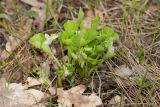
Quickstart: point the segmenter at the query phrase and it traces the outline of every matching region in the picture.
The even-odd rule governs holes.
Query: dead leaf
[[[44,0],[44,2],[40,2],[37,0],[20,0],[23,2],[31,6],[32,6],[31,9],[32,10],[38,13],[38,17],[35,18],[34,23],[33,21],[36,31],[38,32],[42,31],[44,27],[46,21],[50,20],[51,16],[49,12],[47,14],[46,11],[47,13],[46,8],[47,8],[45,3],[46,1],[47,0]],[[47,2],[52,3],[52,0],[50,0]]]
[[[49,89],[48,89],[51,94],[51,95],[55,95],[56,93],[56,89],[53,87],[49,87]]]
[[[14,51],[20,42],[21,41],[12,36],[9,36],[9,40],[6,44],[6,49],[9,53],[10,52]]]
[[[93,93],[89,96],[84,96],[82,101],[76,104],[75,103],[75,107],[97,107],[98,105],[102,105],[102,102],[100,98],[94,93]]]
[[[121,77],[122,78],[127,78],[132,75],[133,71],[130,69],[128,69],[130,68],[125,65],[122,65],[120,66],[116,69],[115,70],[115,74]]]
[[[44,82],[41,78],[37,79],[32,77],[28,77],[26,81],[27,81],[27,82],[26,86],[29,87],[31,87],[43,84]]]
[[[31,7],[35,7],[40,8],[41,7],[42,8],[46,5],[42,2],[37,1],[39,0],[20,0],[23,2],[27,4],[33,6]]]
[[[20,82],[20,84],[14,83],[8,84],[10,83],[5,82],[3,78],[0,83],[1,83],[0,90],[0,105],[4,107],[25,107],[29,106],[36,107],[45,107],[45,106],[42,102],[39,106],[39,102],[44,98],[45,98],[46,94],[38,90],[32,89],[27,89],[27,87],[22,85]]]
[[[60,107],[72,107],[73,104],[74,106],[75,107],[95,107],[102,104],[102,102],[100,98],[94,93],[93,93],[89,96],[82,95],[82,94],[85,90],[86,89],[84,85],[80,85],[75,87],[74,87],[68,90],[64,91],[63,88],[59,88],[57,89],[58,101],[57,99],[58,105]]]
[[[136,78],[130,76],[134,73],[133,72],[131,69],[128,69],[130,68],[125,65],[122,65],[120,66],[119,67],[115,69],[115,74],[118,76],[115,78],[115,82],[120,85],[129,86],[134,85],[135,84],[134,79]]]
[[[110,107],[114,107],[123,106],[125,104],[125,100],[128,98],[126,96],[120,97],[122,96],[117,95],[113,97],[109,102]]]

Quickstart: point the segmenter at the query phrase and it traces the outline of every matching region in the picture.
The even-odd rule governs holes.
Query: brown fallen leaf
[[[19,44],[20,44],[20,40],[19,40],[12,36],[9,36],[9,40],[6,44],[6,49],[9,53],[10,52],[14,51]]]
[[[27,87],[22,85],[20,82],[20,84],[14,83],[10,83],[10,84],[4,81],[4,79],[2,80],[0,80],[1,85],[0,88],[0,105],[4,107],[25,107],[29,106],[36,107],[44,107],[46,106],[42,103],[39,104],[39,102],[44,98],[48,96],[44,93],[38,90],[32,89],[27,89]]]
[[[43,84],[44,82],[41,78],[37,79],[32,77],[28,77],[26,81],[27,83],[25,86],[29,87],[27,88],[31,87]]]
[[[51,95],[55,95],[56,93],[56,89],[53,87],[49,87],[48,91],[49,91]]]
[[[50,20],[51,16],[49,12],[47,13],[46,14],[47,11],[46,10],[47,6],[46,8],[46,3],[44,3],[48,1],[44,0],[42,1],[44,2],[40,2],[37,0],[20,0],[23,2],[31,6],[32,6],[31,9],[32,10],[36,12],[37,14],[38,12],[38,17],[36,17],[33,23],[34,23],[34,26],[37,32],[39,32],[43,30],[44,26],[46,21]],[[52,3],[52,0],[48,0],[49,3]]]
[[[119,67],[115,69],[115,75],[117,75],[115,79],[115,82],[120,85],[129,86],[133,85],[134,84],[135,84],[133,76],[132,78],[131,76],[133,73],[134,72],[125,65],[122,65],[120,66]]]
[[[89,96],[82,95],[82,94],[85,90],[86,89],[84,85],[79,85],[77,86],[72,88],[68,90],[64,91],[63,88],[58,88],[57,91],[58,98],[57,103],[58,101],[58,107],[72,107],[74,104],[74,107],[95,107],[99,105],[102,105],[102,102],[100,98],[94,93],[93,93]]]
[[[123,65],[119,66],[116,70],[115,68],[115,74],[121,77],[122,78],[127,78],[132,75],[133,71],[130,69],[125,65]]]
[[[128,98],[126,96],[120,97],[122,96],[117,95],[113,97],[109,102],[110,107],[116,107],[123,106],[125,104],[125,100]]]
[[[34,7],[40,8],[39,7],[43,8],[45,5],[43,2],[39,2],[38,0],[20,0],[23,2]]]

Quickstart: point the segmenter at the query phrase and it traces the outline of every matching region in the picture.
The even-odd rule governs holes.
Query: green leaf
[[[64,24],[64,27],[65,31],[69,32],[71,34],[75,32],[76,32],[76,31],[78,28],[78,26],[76,22],[69,20]]]
[[[35,34],[31,39],[30,37],[29,43],[31,44],[37,48],[41,48],[42,45],[45,40],[46,40],[44,34],[40,33],[39,34]]]
[[[77,22],[79,25],[82,23],[84,15],[82,8],[80,8],[79,11]]]
[[[116,53],[110,52],[108,51],[105,56],[105,59],[113,57],[115,54]]]
[[[29,16],[34,18],[38,16],[38,13],[37,12],[30,9],[31,10],[27,10],[29,11],[27,12]]]
[[[78,59],[77,55],[71,52],[71,55],[74,60],[77,60]]]
[[[101,35],[104,36],[105,36],[112,41],[114,40],[118,40],[119,38],[118,34],[114,32],[112,28],[106,27],[101,30]]]
[[[98,61],[97,59],[94,59],[90,57],[88,57],[89,64],[90,63],[94,65],[95,65],[99,62]]]
[[[72,45],[77,48],[79,48],[81,45],[81,37],[77,35],[73,35],[75,36],[72,36]]]
[[[51,54],[51,50],[50,47],[46,44],[45,43],[46,39],[44,35],[45,34],[40,33],[39,34],[35,34],[34,36],[30,38],[29,43],[35,47],[43,50],[43,51],[48,53]]]
[[[95,51],[97,53],[102,52],[106,49],[101,45],[97,45],[99,46],[96,46]]]
[[[63,42],[65,45],[72,45],[73,43],[72,44],[72,39],[64,39]]]
[[[80,53],[83,60],[85,59],[86,60],[87,59],[87,55],[83,52]]]
[[[91,21],[91,28],[96,29],[97,29],[97,28],[100,23],[100,17],[97,17]]]
[[[88,47],[84,47],[84,50],[88,52],[92,51],[92,48]]]
[[[71,38],[68,36],[72,36],[67,32],[63,32],[65,31],[61,32],[59,38],[58,38],[60,42],[61,42],[65,44],[66,44],[65,41],[66,40]]]
[[[59,37],[58,36],[57,34],[56,34],[51,34],[50,38],[51,42]]]
[[[85,40],[85,44],[87,44],[95,39],[98,34],[98,32],[94,29],[86,29],[88,30],[84,33],[83,38]]]
[[[139,63],[142,64],[143,64],[145,60],[143,48],[139,48],[138,59],[139,59]]]
[[[137,0],[132,0],[131,3],[131,7],[132,9],[136,9],[137,7],[137,2],[138,4]]]
[[[51,54],[52,52],[50,48],[47,44],[44,43],[46,42],[43,42],[41,48],[43,51],[48,53]]]
[[[5,20],[11,21],[11,19],[7,14],[1,13],[0,14],[0,19],[7,19]]]

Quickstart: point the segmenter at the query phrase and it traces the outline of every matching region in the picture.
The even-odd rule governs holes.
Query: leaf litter
[[[35,11],[38,15],[38,17],[35,17],[34,22],[33,21],[36,31],[38,32],[43,31],[46,20],[47,21],[51,19],[51,16],[49,12],[47,12],[46,2],[52,3],[52,0],[43,0],[43,2],[39,2],[38,0],[20,0],[23,2],[31,6],[31,10]]]
[[[45,104],[44,104],[40,102],[43,98],[47,98],[49,96],[41,91],[34,89],[28,89],[24,84],[23,86],[20,82],[19,84],[17,83],[7,83],[3,77],[0,81],[1,84],[0,89],[0,105],[4,107],[25,107],[29,106],[36,107],[45,107]]]
[[[28,106],[37,107],[46,107],[45,103],[43,103],[40,101],[49,97],[49,94],[43,92],[32,88],[34,86],[41,85],[45,82],[41,79],[36,79],[28,76],[27,83],[22,85],[21,83],[7,83],[3,77],[0,81],[1,84],[0,89],[0,105],[3,105],[3,107],[24,107]],[[59,88],[55,89],[54,87],[50,87],[49,90],[52,96],[58,96],[57,103],[58,101],[58,107],[72,107],[73,104],[74,106],[75,107],[97,107],[98,105],[102,105],[102,101],[100,97],[99,97],[94,93],[88,96],[86,95],[82,95],[84,92],[86,88],[84,85],[79,85],[72,88],[68,90],[63,90],[63,88]],[[10,103],[7,103],[8,102]]]
[[[100,97],[99,97],[94,93],[92,93],[92,94],[88,96],[84,95],[82,95],[86,88],[84,85],[79,85],[77,86],[70,88],[72,89],[67,90],[63,90],[63,88],[59,88],[56,90],[53,88],[51,88],[49,89],[51,94],[53,94],[51,95],[57,94],[58,98],[57,100],[58,104],[58,107],[72,107],[74,104],[74,107],[96,107],[102,105],[102,101]]]
[[[125,102],[125,100],[128,98],[126,96],[120,97],[122,96],[116,95],[114,96],[113,96],[109,102],[110,107],[113,107],[124,106]]]

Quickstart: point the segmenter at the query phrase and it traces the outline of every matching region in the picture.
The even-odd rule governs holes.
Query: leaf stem
[[[57,64],[59,67],[59,68],[63,68],[62,67],[60,63],[56,57],[55,58],[54,54],[50,53],[52,54],[50,54],[51,56]]]

